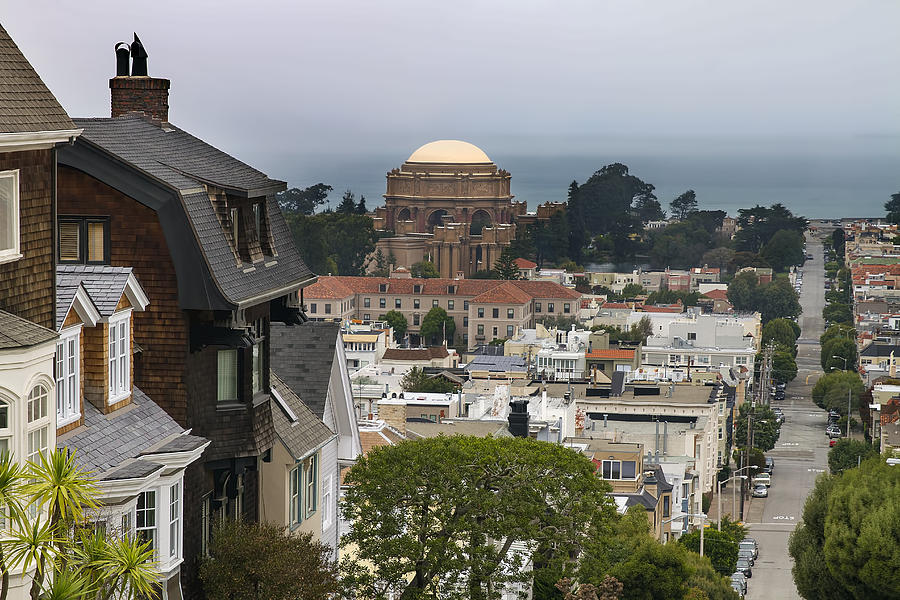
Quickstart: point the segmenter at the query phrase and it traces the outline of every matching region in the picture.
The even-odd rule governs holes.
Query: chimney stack
[[[510,412],[508,416],[508,427],[511,434],[516,437],[529,437],[529,427],[528,400],[523,399],[521,400],[514,400],[510,402]]]
[[[115,118],[133,112],[142,113],[156,121],[168,123],[168,92],[171,82],[167,79],[148,77],[147,53],[135,32],[134,40],[130,46],[123,42],[116,43],[116,76],[109,81],[111,93],[111,116]],[[131,59],[131,68],[129,72],[129,54]]]

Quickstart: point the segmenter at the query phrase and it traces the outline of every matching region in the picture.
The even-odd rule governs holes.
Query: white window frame
[[[303,465],[299,464],[289,471],[288,492],[289,524],[291,528],[298,526],[303,520],[302,489]]]
[[[8,179],[12,181],[13,194],[10,209],[10,218],[12,225],[12,245],[7,248],[0,248],[0,264],[17,260],[23,256],[21,253],[20,222],[21,218],[20,209],[20,196],[19,169],[14,170],[0,171],[0,181]]]
[[[147,531],[151,532],[151,546],[154,551],[154,557],[158,556],[159,536],[159,518],[158,520],[159,498],[160,494],[154,489],[142,491],[138,496],[138,502],[135,514],[136,516],[134,530],[138,540],[142,532]],[[140,509],[140,501],[141,497],[148,498],[152,497],[153,501],[153,506],[147,509],[146,500],[144,509]],[[147,514],[152,516],[153,526],[146,526],[146,520]],[[140,525],[142,514],[145,521],[143,526]]]
[[[81,416],[80,409],[80,337],[83,326],[79,325],[62,331],[56,346],[56,396],[57,428],[64,426],[78,420]]]
[[[131,333],[130,328],[131,308],[114,314],[108,318],[108,334],[107,347],[115,349],[115,357],[111,351],[108,357],[108,389],[109,397],[108,404],[112,405],[128,397],[131,393]]]
[[[11,404],[1,399],[0,400],[0,413],[5,412],[6,420],[6,427],[0,427],[0,454],[4,451],[11,452],[12,432],[11,422],[12,416],[12,409]]]
[[[182,505],[181,482],[179,481],[171,485],[169,489],[169,559],[177,559],[181,557],[181,550],[182,538],[181,533],[182,511]]]
[[[318,454],[315,454],[309,458],[304,470],[304,483],[305,501],[303,504],[305,513],[307,519],[318,510],[318,488],[319,484],[318,461]]]
[[[322,508],[322,525],[323,529],[329,527],[332,523],[333,513],[331,505],[332,501],[333,492],[332,488],[333,484],[333,476],[331,475],[326,477],[323,489]]]

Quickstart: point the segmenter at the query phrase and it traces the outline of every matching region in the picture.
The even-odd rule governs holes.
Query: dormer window
[[[108,351],[108,362],[109,404],[113,404],[127,397],[131,393],[130,378],[130,310],[112,315],[109,320]]]
[[[388,286],[386,283],[380,283],[379,286],[379,292],[383,293],[387,292]]]
[[[79,378],[80,354],[80,340],[81,326],[62,332],[56,347],[56,394],[57,428],[77,420],[80,416],[80,404],[79,400],[80,392]]]

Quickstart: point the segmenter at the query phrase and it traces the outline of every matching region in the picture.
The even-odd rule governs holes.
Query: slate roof
[[[139,477],[152,472],[149,461],[137,460],[142,455],[191,450],[198,448],[208,442],[205,438],[184,434],[184,430],[162,409],[139,389],[135,386],[132,396],[132,405],[105,415],[89,402],[84,402],[84,424],[57,439],[57,446],[75,450],[75,460],[81,468],[93,473],[101,480]]]
[[[274,195],[287,187],[284,182],[271,179],[261,172],[171,124],[160,125],[139,114],[129,114],[115,118],[76,119],[77,125],[85,129],[79,140],[96,146],[138,170],[148,177],[178,191],[188,218],[217,285],[229,301],[236,303],[264,293],[307,281],[314,276],[300,256]],[[204,187],[208,183],[235,194],[253,198],[267,196],[266,208],[277,256],[267,257],[270,267],[258,262],[252,271],[247,264],[238,265],[226,234]]]
[[[869,357],[889,357],[893,351],[895,357],[900,358],[900,346],[891,344],[886,344],[875,342],[865,347],[860,353],[860,356]]]
[[[132,272],[132,267],[117,267],[105,265],[66,265],[57,265],[57,300],[56,323],[58,329],[61,325],[70,307],[78,286],[82,284],[102,317],[108,317],[113,314],[124,292],[127,281]]]
[[[4,28],[0,25],[0,133],[15,133],[75,130],[76,126],[33,68]]]
[[[633,494],[616,494],[614,495],[627,498],[625,504],[626,507],[630,507],[636,505],[640,505],[649,510],[654,510],[658,502],[657,498],[653,496],[648,490],[643,490],[639,493]]]
[[[486,370],[494,372],[526,372],[524,358],[511,356],[502,356],[476,355],[465,367],[466,371],[481,370]]]
[[[310,321],[301,325],[290,326],[273,322],[270,326],[270,367],[284,383],[299,396],[301,400],[319,419],[323,419],[327,392],[336,351],[336,345],[340,330],[340,325],[335,323]]]
[[[277,435],[295,460],[300,460],[311,451],[327,441],[334,436],[333,432],[302,402],[298,395],[273,372],[271,372],[271,385],[292,412],[295,420],[282,409],[277,401],[271,403],[273,422]]]
[[[5,349],[27,347],[43,343],[57,338],[57,333],[13,314],[0,310],[0,350]]]

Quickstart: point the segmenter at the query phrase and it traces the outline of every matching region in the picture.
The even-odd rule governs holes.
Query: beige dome
[[[425,144],[412,153],[406,162],[413,163],[436,163],[457,164],[490,163],[489,157],[478,147],[467,142],[456,140],[439,140]]]

